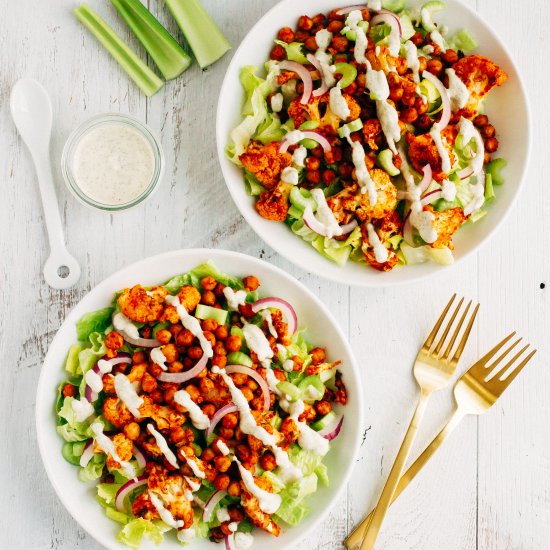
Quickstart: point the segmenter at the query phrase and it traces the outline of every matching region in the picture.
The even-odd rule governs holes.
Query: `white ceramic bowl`
[[[240,45],[231,62],[221,89],[217,115],[217,147],[223,174],[230,192],[238,208],[255,232],[279,253],[305,270],[342,283],[366,286],[389,286],[421,279],[445,269],[432,263],[395,269],[389,273],[380,273],[370,268],[350,262],[344,267],[340,267],[321,256],[309,245],[293,234],[285,224],[268,221],[258,215],[254,207],[255,200],[246,194],[241,170],[225,157],[224,151],[230,132],[242,119],[240,112],[244,96],[239,80],[240,69],[247,64],[262,67],[267,59],[277,32],[283,26],[295,27],[298,17],[304,14],[312,15],[353,4],[353,0],[283,0],[271,9],[251,30]],[[519,72],[504,44],[486,22],[470,8],[455,0],[448,0],[446,9],[438,15],[438,19],[448,26],[451,32],[464,28],[470,31],[479,43],[477,52],[492,59],[508,73],[510,79],[504,86],[492,92],[486,102],[486,111],[496,128],[501,146],[497,155],[507,159],[508,165],[505,171],[506,184],[497,190],[497,198],[490,207],[488,215],[476,224],[468,224],[458,232],[454,240],[456,264],[476,251],[500,226],[516,200],[527,169],[531,142],[530,118],[527,97]],[[424,2],[411,2],[416,5]]]
[[[80,482],[77,477],[78,469],[64,460],[61,454],[62,440],[57,434],[54,407],[57,387],[64,378],[63,365],[69,346],[76,341],[75,323],[84,313],[105,307],[111,302],[115,291],[139,283],[146,285],[162,283],[177,274],[182,273],[209,259],[215,262],[219,269],[240,276],[255,274],[262,282],[261,291],[262,296],[276,295],[285,299],[295,306],[300,327],[306,327],[306,335],[311,342],[327,346],[330,358],[341,359],[343,378],[349,390],[349,400],[345,410],[345,419],[342,430],[326,460],[330,477],[330,488],[321,488],[311,501],[312,513],[299,527],[286,529],[277,540],[263,533],[255,533],[255,548],[270,550],[288,548],[311,532],[325,517],[346,486],[358,453],[363,415],[361,383],[356,362],[342,331],[327,308],[307,288],[281,270],[265,262],[245,255],[226,251],[198,249],[176,251],[149,258],[122,269],[94,288],[70,313],[54,338],[44,362],[38,386],[36,404],[36,419],[39,448],[49,479],[64,505],[78,523],[99,542],[107,548],[117,550],[128,548],[115,541],[120,526],[105,517],[102,507],[95,501],[94,485]],[[162,549],[181,549],[181,545],[171,536],[166,536]],[[192,550],[214,548],[213,544],[207,540],[190,544]],[[147,541],[142,548],[158,548]]]

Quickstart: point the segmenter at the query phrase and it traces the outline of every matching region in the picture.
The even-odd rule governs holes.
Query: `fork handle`
[[[400,479],[395,490],[392,500],[392,504],[422,469],[439,448],[445,440],[459,424],[465,416],[461,409],[456,409],[451,418],[445,426],[403,475]],[[344,542],[345,546],[351,550],[355,549],[361,542],[365,536],[374,514],[375,510],[374,508],[370,514],[362,520]]]
[[[422,418],[426,409],[427,403],[431,393],[422,390],[420,396],[416,409],[394,463],[382,492],[370,523],[367,528],[366,534],[361,545],[361,550],[372,550],[376,541],[379,532],[387,511],[391,503],[400,478],[403,472],[405,464]]]

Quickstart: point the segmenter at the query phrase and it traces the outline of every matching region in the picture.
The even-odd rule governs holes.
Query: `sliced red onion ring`
[[[317,132],[313,131],[302,131],[303,139],[311,139],[319,143],[322,147],[325,152],[331,151],[332,147],[327,139],[322,135]],[[282,153],[286,152],[291,144],[288,140],[283,139],[280,146],[279,151]]]
[[[202,372],[207,365],[208,357],[204,352],[202,357],[192,369],[188,371],[177,373],[162,372],[157,378],[159,381],[164,382],[180,384],[185,382],[195,377]]]
[[[427,190],[430,185],[432,180],[433,172],[431,166],[428,164],[424,166],[423,171],[423,178],[421,182],[419,184],[419,190],[421,195]]]
[[[403,235],[405,242],[412,246],[414,246],[413,235],[413,229],[411,219],[410,210],[409,212],[405,219],[403,231]]]
[[[136,347],[149,348],[153,348],[158,347],[162,344],[158,340],[154,339],[138,338],[134,338],[127,336],[123,331],[122,333],[123,338],[126,342]]]
[[[334,423],[324,428],[317,433],[322,436],[326,439],[330,441],[336,438],[339,434],[344,420],[344,415],[340,419],[336,419]]]
[[[311,208],[307,207],[303,215],[303,220],[306,226],[313,231],[318,234],[325,237],[329,237],[326,226],[319,221],[315,216]],[[352,231],[358,224],[356,220],[354,220],[348,224],[339,227],[343,231],[338,236],[346,235]]]
[[[440,189],[436,189],[427,194],[422,197],[421,203],[422,207],[432,203],[442,197],[442,190]]]
[[[224,535],[225,545],[225,549],[228,550],[236,550],[235,542],[234,540],[234,536],[233,534],[231,535]]]
[[[210,424],[205,433],[207,439],[213,432],[218,423],[221,421],[224,416],[232,412],[237,412],[238,408],[232,402],[219,409],[213,416],[210,422]]]
[[[392,12],[384,9],[378,12],[378,14],[371,19],[371,25],[377,25],[381,23],[385,23],[389,25],[393,32],[398,32],[400,39],[402,35],[402,28],[400,20],[398,16]]]
[[[103,360],[110,364],[112,367],[118,364],[131,364],[132,361],[130,357],[127,353],[122,352],[117,354],[117,357],[111,358],[104,356],[98,360],[92,369],[96,374],[100,374],[98,363],[101,360]],[[85,398],[91,403],[97,400],[98,394],[92,390],[92,388],[88,385],[86,385],[85,392]]]
[[[280,310],[285,317],[287,322],[289,336],[295,333],[297,329],[297,316],[295,311],[291,304],[281,298],[273,297],[268,297],[259,300],[252,304],[252,309],[254,313],[257,313],[263,309],[270,308],[275,308]]]
[[[458,172],[457,171],[457,175],[461,181],[468,178],[474,175],[474,170],[472,166],[468,164],[468,166]]]
[[[132,491],[141,486],[147,484],[148,476],[144,475],[134,479],[130,480],[121,487],[118,491],[116,495],[115,502],[116,509],[120,512],[124,512],[125,508],[124,503],[126,498]]]
[[[297,73],[303,82],[304,86],[304,91],[300,103],[304,105],[308,103],[311,97],[312,92],[313,88],[313,83],[312,78],[310,73],[305,66],[297,62],[284,60],[279,65],[281,69],[291,71]]]
[[[350,13],[353,11],[362,11],[362,10],[367,8],[368,7],[364,4],[362,5],[356,5],[350,6],[340,9],[336,11],[336,15],[345,15]]]
[[[306,57],[311,64],[318,70],[321,76],[321,80],[322,82],[321,86],[313,91],[312,94],[315,98],[323,95],[327,92],[329,88],[325,80],[323,75],[323,71],[321,65],[319,61],[313,54],[309,53]]]
[[[133,454],[137,461],[139,467],[144,469],[146,466],[146,459],[145,457],[139,448],[134,444],[133,449]]]
[[[214,509],[219,502],[228,494],[224,489],[223,491],[218,491],[213,494],[207,502],[204,508],[203,515],[203,522],[209,522],[212,518],[212,516]]]
[[[84,448],[83,452],[80,458],[80,466],[84,468],[87,466],[94,454],[93,443],[94,439],[90,439],[86,444]]]
[[[422,75],[422,77],[430,81],[437,89],[441,97],[442,103],[442,115],[438,125],[440,131],[443,131],[448,125],[452,114],[450,98],[449,99],[448,91],[443,84],[439,78],[438,78],[429,71],[425,70]]]
[[[241,365],[229,365],[225,368],[226,374],[238,373],[247,375],[254,379],[258,384],[262,390],[263,395],[264,399],[264,409],[265,411],[269,410],[271,402],[270,396],[270,392],[269,387],[266,380],[256,371],[249,367]]]
[[[342,235],[346,235],[350,233],[358,226],[358,222],[354,219],[349,223],[345,225],[341,225],[340,227],[342,230]]]

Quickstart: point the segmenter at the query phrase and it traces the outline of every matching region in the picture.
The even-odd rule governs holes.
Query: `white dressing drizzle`
[[[326,235],[329,238],[342,235],[342,230],[334,216],[333,212],[328,205],[324,194],[322,190],[317,188],[311,190],[311,195],[317,204],[316,219],[325,227]]]
[[[200,468],[197,462],[194,458],[186,456],[186,462],[193,472],[195,476],[201,479],[205,479],[205,474]]]
[[[431,41],[435,44],[440,48],[442,53],[445,53],[447,50],[446,42],[440,32],[436,30],[434,30],[430,32]]]
[[[157,511],[159,515],[163,522],[167,524],[168,526],[176,529],[180,529],[184,524],[183,520],[176,520],[173,516],[170,511],[165,508],[163,503],[161,499],[153,492],[149,490],[149,495],[151,502]]]
[[[152,424],[148,424],[147,427],[148,431],[153,435],[156,441],[157,445],[162,453],[168,461],[174,468],[178,468],[179,466],[177,459],[175,455],[168,445],[165,439],[162,434],[155,429]]]
[[[289,145],[290,146],[294,145],[298,143],[307,137],[302,130],[293,130],[284,135],[284,139]]]
[[[228,529],[233,533],[237,531],[238,527],[238,522],[231,522],[230,524],[229,522]]]
[[[484,151],[485,151],[483,139],[471,120],[461,117],[459,124],[459,131],[458,135],[462,137],[463,146],[465,146],[473,140],[476,145],[476,154],[470,164],[473,171],[473,175],[476,175],[482,171],[484,162]]]
[[[103,390],[103,385],[102,378],[101,374],[97,373],[92,369],[91,369],[86,372],[85,379],[86,383],[91,388],[93,392],[98,393]]]
[[[150,353],[150,359],[156,364],[162,368],[162,370],[166,371],[167,369],[166,361],[167,361],[166,357],[160,347],[156,347],[158,348],[153,348]]]
[[[294,362],[292,359],[288,359],[284,361],[282,365],[284,370],[287,372],[292,372],[294,368]]]
[[[451,161],[449,153],[443,142],[440,128],[439,123],[434,123],[430,131],[430,135],[432,138],[435,144],[442,162],[442,168],[443,172],[448,173],[451,171]]]
[[[467,104],[470,97],[470,91],[460,78],[456,74],[455,69],[450,68],[445,71],[447,72],[449,84],[448,89],[448,93],[451,103],[451,107],[453,112],[464,108]]]
[[[350,109],[345,99],[342,94],[341,88],[337,85],[330,90],[330,94],[329,106],[331,111],[337,116],[344,121],[348,119],[351,113]]]
[[[122,313],[118,312],[113,315],[112,320],[114,328],[118,331],[125,333],[128,337],[133,338],[139,338],[139,333],[137,327],[133,324],[131,320]]]
[[[243,326],[243,332],[247,345],[251,351],[254,351],[258,357],[258,359],[264,366],[269,367],[271,363],[271,359],[273,358],[273,352],[265,335],[259,327],[253,324],[248,323]]]
[[[183,407],[188,411],[191,421],[195,428],[202,430],[206,430],[210,425],[210,421],[207,415],[205,415],[199,406],[193,401],[188,393],[184,389],[177,391],[174,395],[174,401]]]
[[[287,167],[283,169],[281,175],[281,179],[284,183],[288,183],[292,185],[298,185],[299,181],[299,174],[296,168],[292,167]]]
[[[223,523],[231,520],[230,516],[228,512],[228,508],[226,507],[220,507],[216,512],[216,516],[219,522]]]
[[[220,439],[217,440],[217,445],[218,449],[222,454],[222,455],[226,456],[230,454],[230,451],[227,445]]]
[[[307,156],[307,149],[303,146],[301,145],[294,151],[292,159],[294,166],[301,168],[305,167],[305,160]]]
[[[271,312],[267,309],[265,309],[261,311],[261,315],[266,322],[268,326],[268,329],[270,333],[274,338],[278,338],[278,334],[273,324],[272,316]]]
[[[455,183],[447,179],[442,182],[442,198],[447,201],[451,202],[455,200],[457,192]]]
[[[71,406],[76,418],[77,422],[83,422],[87,419],[94,414],[95,410],[93,406],[85,397],[81,397],[80,400],[73,399]]]
[[[244,468],[238,458],[234,456],[233,460],[237,463],[241,476],[243,482],[248,492],[258,499],[260,509],[267,514],[274,514],[280,506],[282,500],[281,496],[275,493],[272,493],[261,488],[255,483],[254,478],[251,472]]]
[[[179,529],[177,533],[177,539],[181,542],[187,543],[191,542],[196,539],[196,534],[195,530],[193,526],[189,527],[191,528],[185,529]]]
[[[370,243],[374,250],[375,258],[378,263],[383,263],[387,262],[388,258],[388,250],[382,243],[372,224],[368,222],[367,227],[368,238]]]
[[[414,82],[418,84],[420,81],[420,77],[419,73],[420,67],[420,63],[418,55],[418,50],[416,46],[412,41],[408,40],[404,45],[406,53],[406,60],[408,68],[412,70],[413,74]]]
[[[231,287],[227,286],[223,289],[223,294],[227,301],[228,307],[231,311],[237,311],[239,306],[245,304],[247,294],[245,290],[234,291]]]
[[[281,111],[283,107],[283,105],[284,99],[282,93],[278,93],[274,94],[271,98],[271,108],[273,112],[277,113]]]
[[[123,373],[117,373],[114,378],[114,384],[116,395],[126,406],[131,413],[137,418],[142,417],[139,411],[139,407],[144,403],[143,399],[137,393],[134,387],[128,378]]]
[[[113,459],[120,464],[128,478],[134,478],[136,474],[135,470],[130,462],[121,460],[117,452],[114,444],[110,438],[103,433],[104,426],[99,422],[95,422],[91,425],[91,429],[95,436],[95,439],[98,444],[105,453],[110,454]]]
[[[249,533],[237,532],[234,536],[235,546],[237,550],[245,550],[249,549],[253,545],[254,539],[253,535]]]
[[[183,326],[193,334],[199,341],[204,354],[208,357],[213,357],[213,349],[211,344],[205,337],[198,319],[189,314],[186,309],[181,303],[177,296],[168,295],[165,300],[170,305],[175,307],[180,318]]]
[[[322,29],[317,32],[315,37],[318,48],[317,52],[315,54],[316,59],[319,61],[323,78],[327,86],[331,87],[335,85],[336,81],[331,69],[331,56],[326,51],[332,40],[333,36],[331,32],[325,29]]]

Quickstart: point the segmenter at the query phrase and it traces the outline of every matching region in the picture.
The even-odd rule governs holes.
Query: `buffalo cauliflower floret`
[[[382,129],[380,121],[377,119],[369,119],[364,123],[362,131],[366,142],[371,149],[372,150],[378,150],[379,148],[376,143],[376,139],[382,134]]]
[[[256,209],[259,214],[266,219],[274,221],[284,221],[287,217],[289,206],[288,196],[293,185],[282,182],[280,182],[278,186],[273,190],[262,192],[256,204]]]
[[[435,211],[431,206],[426,206],[425,210],[432,212],[435,218],[433,224],[434,229],[437,231],[438,237],[436,241],[430,245],[433,248],[444,248],[446,247],[453,251],[454,245],[452,241],[452,236],[462,225],[467,219],[462,209],[458,208],[449,209],[442,212]]]
[[[183,425],[186,419],[186,416],[169,406],[155,404],[149,396],[144,395],[142,397],[144,401],[139,408],[139,411],[142,418],[150,418],[154,420],[157,426],[160,431],[171,429]]]
[[[117,428],[121,429],[130,422],[134,421],[134,417],[125,404],[116,397],[108,397],[103,404],[103,415],[105,419]]]
[[[447,178],[448,174],[443,171],[442,166],[442,161],[436,145],[430,134],[424,134],[413,137],[409,145],[409,149],[408,153],[410,160],[414,167],[418,172],[422,172],[423,168],[428,164],[432,167],[432,176],[434,180],[441,182]],[[452,166],[456,158],[453,150],[453,146],[458,132],[456,126],[448,126],[441,134],[443,144],[449,154]]]
[[[260,508],[258,499],[246,490],[246,486],[241,482],[242,487],[241,500],[241,504],[243,507],[246,514],[254,525],[275,536],[279,536],[280,532],[280,527],[272,520],[270,515],[263,512]],[[254,480],[257,485],[264,490],[271,492],[273,491],[271,484],[266,478],[255,477]]]
[[[399,259],[395,252],[391,250],[388,244],[388,240],[395,235],[401,234],[402,230],[402,224],[401,219],[398,213],[394,211],[380,222],[373,224],[376,232],[380,240],[388,249],[388,258],[386,262],[382,263],[377,261],[372,244],[369,242],[368,233],[364,224],[362,227],[362,236],[363,238],[362,249],[365,259],[370,266],[379,271],[390,272],[397,264]]]
[[[182,287],[178,293],[178,297],[181,303],[189,313],[195,310],[201,299],[201,294],[195,287],[188,285]]]
[[[122,433],[119,433],[114,436],[113,440],[112,440],[117,454],[121,461],[131,461],[133,454],[133,442],[129,439]],[[106,464],[109,468],[116,469],[120,468],[121,464],[117,461],[108,453]]]
[[[130,289],[124,289],[118,300],[118,304],[122,313],[131,320],[142,323],[149,323],[158,321],[162,313],[164,305],[164,299],[167,293],[165,289],[161,287],[156,287],[148,291],[140,285],[136,285]]]
[[[263,145],[258,142],[251,142],[246,152],[242,154],[239,158],[245,169],[253,173],[258,180],[268,189],[272,189],[279,183],[281,174],[284,169],[292,164],[292,156],[288,153],[283,153],[279,152],[279,143],[274,142],[268,145]]]
[[[489,59],[480,55],[471,55],[463,58],[456,62],[453,67],[457,75],[467,87],[471,95],[465,110],[476,112],[482,99],[494,88],[500,86],[505,83],[508,77],[507,73]]]

